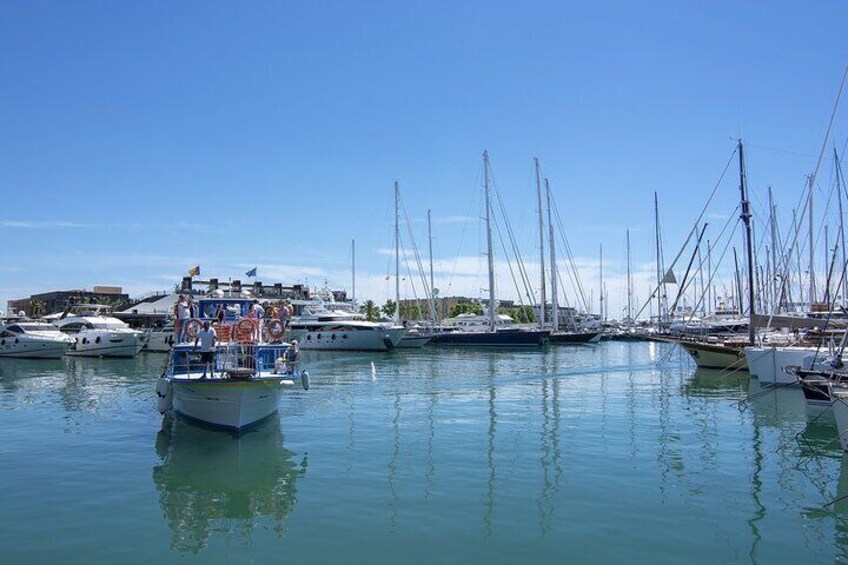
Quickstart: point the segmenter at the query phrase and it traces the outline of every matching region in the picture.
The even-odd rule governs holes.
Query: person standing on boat
[[[284,330],[288,328],[287,327],[291,318],[292,311],[289,299],[286,299],[284,303],[280,305],[279,312],[279,318],[283,324]]]
[[[214,318],[219,326],[223,324],[226,316],[226,312],[225,308],[223,304],[218,304],[216,311],[214,315]]]
[[[206,378],[207,369],[212,376],[214,357],[214,348],[217,336],[215,329],[211,327],[209,321],[204,321],[202,329],[198,331],[197,335],[194,342],[194,347],[197,348],[199,342],[201,353],[200,361],[203,366],[203,374],[201,378]]]
[[[180,295],[176,307],[176,318],[175,331],[177,334],[179,343],[184,342],[185,326],[190,316],[190,309],[188,304],[184,295]]]
[[[296,366],[299,361],[300,354],[299,353],[299,348],[297,340],[293,340],[284,355],[286,363],[286,374],[294,374]]]
[[[265,314],[265,310],[256,298],[253,303],[254,310],[256,318],[260,320],[264,318]]]

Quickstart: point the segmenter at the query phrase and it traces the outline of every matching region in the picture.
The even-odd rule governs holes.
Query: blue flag
[[[200,275],[200,266],[198,265],[193,267],[188,270],[188,274],[191,278],[192,277]]]
[[[254,268],[246,272],[245,275],[248,277],[255,277],[257,274],[257,269],[255,266]]]

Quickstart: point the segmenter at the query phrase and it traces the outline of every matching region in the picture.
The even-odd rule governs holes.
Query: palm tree
[[[373,300],[369,300],[365,301],[364,306],[365,316],[368,321],[377,321],[379,318],[379,309]]]
[[[394,301],[389,299],[381,309],[384,314],[389,318],[393,317],[396,311],[397,307],[397,303]]]

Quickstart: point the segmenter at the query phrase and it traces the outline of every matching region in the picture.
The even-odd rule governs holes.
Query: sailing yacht
[[[497,315],[497,302],[495,290],[494,261],[491,220],[492,210],[490,198],[489,167],[488,152],[483,153],[484,171],[485,218],[486,223],[489,289],[489,300],[486,309],[488,323],[482,326],[477,324],[478,320],[465,319],[469,324],[457,331],[434,332],[431,336],[430,344],[437,345],[466,346],[540,346],[549,343],[551,330],[525,329],[511,325]]]

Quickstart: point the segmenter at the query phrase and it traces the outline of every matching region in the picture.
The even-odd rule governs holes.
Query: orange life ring
[[[246,318],[242,318],[235,323],[235,333],[237,341],[241,341],[248,336],[250,341],[255,341],[257,328],[254,319]]]
[[[192,318],[185,323],[184,334],[191,339],[193,339],[197,337],[199,331],[202,326],[202,321],[196,318]]]
[[[283,337],[285,333],[285,327],[283,323],[278,319],[270,319],[266,325],[266,330],[269,336],[275,340],[279,339]]]

